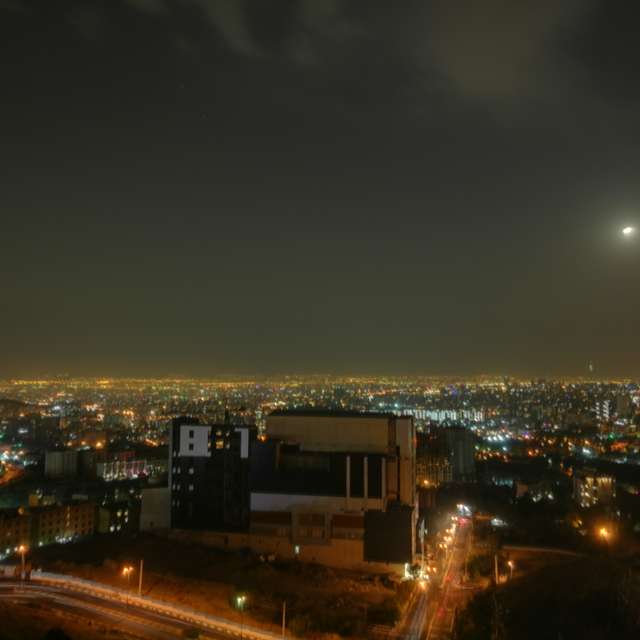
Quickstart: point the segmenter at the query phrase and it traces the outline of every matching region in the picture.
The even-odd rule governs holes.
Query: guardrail
[[[566,549],[550,547],[546,547],[523,545],[504,545],[502,548],[506,550],[528,552],[526,551],[533,552],[548,553],[571,556],[574,557],[585,557],[586,554]]]
[[[235,636],[241,636],[258,640],[281,640],[281,635],[262,630],[246,625],[239,625],[209,614],[202,613],[188,607],[178,606],[146,596],[139,596],[125,590],[84,579],[65,575],[39,571],[32,571],[31,576],[31,582],[55,586],[61,589],[82,593],[118,602],[122,604],[165,615],[193,626]],[[287,637],[291,640],[297,640],[292,636],[287,633]]]

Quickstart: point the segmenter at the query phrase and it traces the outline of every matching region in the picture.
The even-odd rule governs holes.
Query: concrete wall
[[[206,457],[210,456],[209,443],[210,439],[211,427],[206,425],[180,425],[179,455],[189,457]],[[194,435],[191,437],[191,432]]]
[[[309,416],[292,414],[268,416],[266,421],[268,437],[301,443],[303,450],[320,451],[353,451],[367,453],[387,453],[389,449],[389,417],[371,417],[366,415],[345,417],[337,416]]]
[[[292,560],[296,559],[301,562],[316,563],[334,568],[364,571],[370,573],[393,573],[404,576],[404,565],[364,561],[364,540],[339,539],[333,538],[321,544],[294,545],[286,538],[255,533],[244,533],[201,531],[190,531],[173,529],[169,533],[169,538],[186,542],[194,542],[220,549],[232,551],[248,548],[259,554],[276,554],[280,559]]]
[[[251,511],[289,511],[299,509],[322,512],[361,511],[368,509],[383,509],[383,499],[365,498],[302,495],[252,492],[250,505]]]
[[[142,499],[140,517],[140,531],[152,531],[158,529],[168,529],[170,525],[170,489],[167,487],[149,488],[142,490]]]

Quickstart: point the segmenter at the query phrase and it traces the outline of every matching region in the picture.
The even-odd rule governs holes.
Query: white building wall
[[[207,425],[181,425],[180,429],[179,450],[179,456],[202,457],[208,457],[210,453],[209,447],[211,427]]]

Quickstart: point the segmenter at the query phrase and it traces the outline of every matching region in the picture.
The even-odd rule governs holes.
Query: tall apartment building
[[[217,425],[199,425],[196,419],[178,418],[173,423],[171,432],[169,485],[170,489],[171,528],[211,530],[215,529],[245,529],[249,522],[249,459],[250,441],[254,436],[254,430],[249,427],[236,427],[227,424]]]
[[[418,486],[422,488],[433,488],[453,481],[453,467],[451,462],[450,453],[442,437],[438,437],[430,434],[420,433],[417,436],[416,469],[416,481]]]
[[[452,480],[455,482],[470,482],[475,481],[476,476],[475,471],[475,451],[476,437],[474,433],[465,427],[448,427],[440,430],[440,435],[452,466]]]

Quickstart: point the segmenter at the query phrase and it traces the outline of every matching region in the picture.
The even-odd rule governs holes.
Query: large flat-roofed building
[[[396,500],[406,504],[415,504],[415,459],[416,437],[413,418],[409,416],[396,416],[392,414],[320,411],[279,411],[268,415],[266,422],[266,430],[269,440],[279,442],[282,452],[290,454],[289,462],[293,465],[314,464],[325,468],[324,481],[330,481],[330,477],[326,475],[326,464],[331,466],[331,477],[336,478],[338,460],[344,461],[344,483],[338,479],[340,489],[333,489],[351,501],[341,506],[351,508],[357,505],[357,498],[363,498],[362,506],[369,508],[374,506],[367,501],[376,499],[381,500],[377,508],[384,508],[387,500]],[[260,489],[252,485],[252,505],[255,493],[260,493]],[[330,463],[332,454],[334,462]]]
[[[257,439],[249,428],[226,425],[204,425],[189,419],[177,419],[172,427],[170,486],[171,535],[228,549],[249,548],[258,553],[352,569],[399,572],[415,559],[416,506],[415,433],[413,418],[384,414],[369,414],[323,411],[277,411],[266,417],[266,434]]]
[[[295,555],[332,564],[331,546],[338,549],[334,564],[362,566],[368,562],[401,565],[412,562],[415,551],[416,499],[415,432],[412,417],[400,417],[389,414],[369,414],[323,411],[277,411],[266,418],[266,441],[257,442],[252,453],[251,478],[251,532],[282,539],[281,549],[286,550],[289,542]],[[350,541],[351,552],[345,553],[346,541]]]

